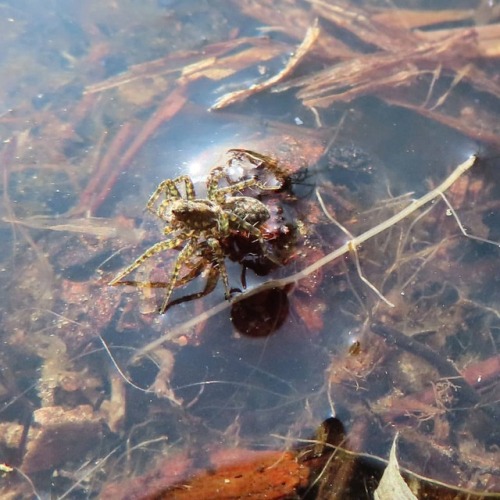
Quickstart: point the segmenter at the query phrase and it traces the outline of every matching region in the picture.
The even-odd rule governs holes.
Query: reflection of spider
[[[264,204],[254,197],[234,195],[247,188],[255,188],[266,191],[281,189],[283,172],[275,169],[276,162],[270,158],[245,150],[230,150],[231,157],[226,167],[217,167],[211,171],[206,183],[207,193],[206,198],[197,198],[192,180],[185,175],[172,179],[167,179],[160,183],[147,203],[147,209],[167,224],[163,232],[168,238],[153,245],[111,281],[109,285],[126,284],[130,282],[120,280],[136,269],[147,259],[165,250],[181,248],[166,287],[165,298],[159,312],[164,313],[168,307],[170,298],[175,286],[187,283],[202,273],[206,262],[210,263],[209,274],[205,290],[196,296],[204,295],[214,288],[220,275],[223,281],[226,299],[230,297],[229,282],[224,260],[224,252],[221,245],[222,241],[234,232],[244,232],[258,240],[265,255],[268,255],[263,245],[263,233],[259,228],[271,215]],[[241,168],[248,165],[253,169],[260,169],[258,174],[246,179],[232,182],[230,172],[233,161]],[[260,179],[264,176],[273,175],[276,183],[272,185]],[[180,271],[185,264],[189,270],[186,275],[180,276]],[[226,180],[226,186],[219,185],[222,179]],[[179,188],[183,186],[185,193],[183,197]],[[164,201],[158,201],[161,195],[165,196]]]

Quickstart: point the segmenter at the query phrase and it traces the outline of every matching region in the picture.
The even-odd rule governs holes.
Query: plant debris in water
[[[486,498],[500,495],[499,241],[498,110],[500,92],[496,70],[500,44],[499,8],[488,1],[466,1],[442,10],[380,7],[380,2],[265,0],[174,2],[64,3],[64,9],[18,9],[5,4],[2,25],[5,66],[0,93],[5,106],[0,117],[3,221],[0,405],[0,497],[116,498],[384,498],[384,485],[403,487],[409,498]],[[137,284],[139,289],[108,284]]]

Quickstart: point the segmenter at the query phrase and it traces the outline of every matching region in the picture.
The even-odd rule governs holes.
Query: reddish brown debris
[[[444,408],[439,406],[439,399],[434,386],[420,393],[398,398],[393,395],[383,400],[378,401],[374,408],[377,413],[380,412],[384,421],[390,422],[404,416],[434,416],[445,412]],[[471,364],[462,371],[462,375],[466,382],[476,389],[483,387],[499,378],[500,376],[500,355],[496,355],[486,360]]]
[[[33,420],[27,438],[26,449],[21,468],[26,474],[53,468],[69,460],[79,460],[84,453],[102,439],[102,423],[100,417],[95,414],[90,405],[84,405],[68,410],[61,407],[47,407],[36,410],[33,414]]]
[[[214,452],[210,457],[211,469],[203,471],[192,469],[192,460],[183,455],[178,455],[165,460],[155,471],[128,482],[110,485],[104,489],[101,498],[111,498],[125,500],[166,500],[170,499],[185,500],[206,499],[204,500],[259,499],[276,500],[290,497],[300,488],[306,486],[309,476],[309,468],[297,462],[295,454],[291,452],[271,451],[258,451],[239,449],[225,449]]]
[[[139,500],[145,498],[151,498],[151,496],[185,479],[192,465],[192,459],[187,457],[187,453],[179,453],[173,457],[162,461],[159,466],[142,476],[132,479],[110,484],[104,487],[101,493],[100,499],[107,499],[112,498],[116,500]]]

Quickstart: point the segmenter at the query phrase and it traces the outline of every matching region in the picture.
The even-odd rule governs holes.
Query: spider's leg
[[[202,258],[191,266],[190,270],[184,275],[180,277],[176,280],[176,287],[182,286],[188,283],[202,274],[207,264],[207,258]],[[161,282],[152,282],[150,281],[146,282],[130,280],[121,280],[119,284],[121,284],[138,287],[139,288],[167,288],[169,285],[169,283]],[[178,304],[178,299],[170,303],[168,307],[172,306],[174,302]],[[185,300],[181,300],[182,302]]]
[[[249,162],[258,167],[264,165],[272,170],[279,170],[278,164],[277,160],[269,156],[264,155],[250,150],[242,149],[235,149],[237,148],[228,150],[228,153],[232,153],[235,158],[239,159],[246,158]]]
[[[232,182],[229,177],[227,170],[228,167],[218,166],[211,169],[210,173],[207,179],[207,196],[210,200],[212,195],[213,196],[217,194],[217,192],[222,192],[230,190],[226,192],[233,192],[232,189],[239,190],[243,189],[248,186],[244,185],[249,182],[249,185],[255,185],[254,179],[252,178],[237,182]],[[229,185],[222,188],[219,187],[219,181],[225,177]]]
[[[185,175],[181,176],[180,176],[173,180],[174,183],[184,183],[185,191],[187,200],[193,200],[197,197],[196,196],[195,190],[193,182],[189,176]]]
[[[225,236],[229,234],[230,226],[230,221],[229,214],[223,210],[220,210],[219,216],[218,219],[218,231],[216,234],[219,236]]]
[[[139,267],[144,261],[153,256],[157,254],[166,250],[174,248],[182,243],[185,240],[181,238],[177,238],[175,239],[165,240],[157,243],[150,247],[129,266],[123,271],[117,275],[114,279],[109,282],[109,285],[115,285],[120,283],[121,279]]]
[[[205,268],[206,264],[206,259],[200,259],[186,274],[178,278],[176,282],[176,286],[180,286],[184,285],[188,283],[196,278],[201,275]]]
[[[187,200],[192,200],[196,198],[193,182],[186,174],[173,179],[166,179],[160,183],[149,199],[146,206],[147,210],[160,217],[161,219],[168,205],[172,200],[181,199],[182,197],[178,187],[179,184],[184,184],[185,191]],[[155,205],[161,194],[165,194],[165,200],[161,202],[159,206],[155,209]]]
[[[263,242],[262,233],[259,229],[248,222],[234,213],[232,212],[226,212],[228,220],[232,223],[232,227],[236,229],[245,231],[256,237],[261,243]]]
[[[159,311],[161,315],[166,311],[169,301],[171,295],[175,287],[178,282],[178,276],[182,266],[190,257],[196,249],[196,239],[191,239],[184,247],[179,253],[173,268],[168,285],[166,288],[165,297],[162,305]]]
[[[182,303],[197,299],[206,296],[214,290],[219,278],[219,272],[218,268],[212,265],[209,269],[209,275],[206,282],[204,289],[202,291],[198,292],[172,300],[166,307],[165,312],[173,306]],[[180,285],[180,280],[176,283]],[[203,267],[200,271],[200,275],[203,269]]]
[[[280,167],[278,161],[274,158],[250,150],[240,149],[230,149],[228,152],[236,159],[241,161],[241,160],[245,159],[257,168],[264,169],[273,173],[276,178],[280,183],[279,187],[266,185],[259,182],[256,183],[257,187],[262,190],[275,190],[279,189],[283,186],[286,176],[286,171]]]
[[[217,197],[222,197],[222,198],[226,195],[230,195],[241,191],[247,188],[257,186],[258,182],[255,178],[250,178],[222,187],[220,187],[216,190],[215,195]]]
[[[195,245],[196,254],[194,257],[198,257],[198,260],[193,259],[194,262],[189,262],[188,266],[190,270],[185,274],[177,278],[176,286],[181,286],[186,284],[201,275],[206,268],[208,264],[211,264],[213,251],[206,241],[198,245]],[[210,270],[214,267],[210,266]]]
[[[255,187],[263,191],[276,191],[282,189],[282,183],[274,186],[270,186],[262,183],[254,177],[223,187],[217,189],[214,195],[216,197],[213,199],[221,203],[221,199],[223,200],[225,195],[231,195],[244,190],[251,187]]]
[[[164,193],[167,200],[174,199],[178,199],[182,197],[178,189],[172,179],[166,179],[159,184],[156,189],[150,197],[146,205],[146,209],[156,215],[158,215],[160,209],[155,210],[154,206],[161,194]]]
[[[222,194],[220,198],[217,197],[217,193],[219,190],[219,182],[226,174],[223,167],[219,166],[212,169],[207,179],[207,198],[211,200],[220,202],[223,198]]]
[[[275,186],[270,186],[263,183],[254,177],[242,180],[238,182],[232,183],[228,180],[228,185],[223,187],[219,187],[219,182],[226,174],[224,168],[219,166],[213,169],[212,170],[207,180],[207,198],[220,204],[223,204],[226,195],[231,195],[239,192],[251,187],[255,187],[263,191],[275,191],[281,189],[283,184],[281,176],[276,175],[276,178],[281,182]]]
[[[254,236],[260,244],[263,253],[266,258],[278,265],[282,265],[282,263],[271,254],[267,250],[262,236],[262,232],[256,227],[246,221],[237,215],[233,213],[227,213],[227,217],[236,229],[245,231]]]
[[[227,271],[225,264],[225,259],[223,251],[219,242],[216,238],[208,238],[207,243],[211,247],[213,254],[214,260],[217,265],[218,269],[218,273],[222,278],[225,290],[225,297],[227,301],[230,297],[231,293],[229,285],[229,281]],[[217,274],[213,286],[214,288],[218,278]],[[210,275],[206,285],[208,286],[210,279]]]

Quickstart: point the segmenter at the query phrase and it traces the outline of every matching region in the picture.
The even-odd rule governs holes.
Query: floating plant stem
[[[367,286],[384,302],[390,307],[396,307],[389,300],[385,298],[381,292],[365,277],[362,271],[356,246],[354,244],[349,248],[350,252],[353,256],[358,275],[362,282]],[[353,235],[329,213],[321,195],[321,194],[316,187],[316,195],[320,205],[323,211],[329,220],[334,224],[345,234],[349,237],[351,242],[356,238]]]

